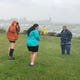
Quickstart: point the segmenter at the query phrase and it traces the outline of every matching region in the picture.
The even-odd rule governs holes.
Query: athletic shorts
[[[38,52],[38,50],[39,46],[27,46],[28,50],[32,52]]]
[[[11,43],[15,43],[15,41],[8,41]]]

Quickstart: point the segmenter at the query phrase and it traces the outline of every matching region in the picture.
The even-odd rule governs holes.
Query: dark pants
[[[65,53],[65,50],[69,56],[70,54],[71,44],[63,44],[61,45],[62,55],[66,54]]]

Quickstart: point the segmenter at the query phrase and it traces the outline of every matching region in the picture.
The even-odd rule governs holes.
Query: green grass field
[[[9,43],[7,39],[6,38],[6,34],[2,33],[0,33],[0,80],[80,80],[80,39],[76,38],[75,37],[72,41],[72,45],[71,56],[64,55],[64,56],[61,55],[60,44],[60,38],[50,37],[46,36],[48,37],[41,37],[40,45],[37,61],[37,65],[33,67],[30,67],[29,64],[29,60],[30,54],[27,49],[25,43],[25,35],[23,35],[21,34],[18,41],[16,43],[14,55],[15,55],[16,60],[12,61],[10,61],[7,59]]]

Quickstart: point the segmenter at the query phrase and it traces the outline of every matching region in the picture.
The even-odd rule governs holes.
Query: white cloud
[[[72,22],[71,21],[75,22],[79,22],[80,20],[80,10],[79,12],[80,8],[80,0],[0,0],[0,17],[2,18],[17,17],[24,17],[24,16],[28,18],[29,19],[47,19],[49,17],[53,17],[53,19],[57,22],[61,21],[63,22],[67,22],[65,21],[70,22],[68,21]]]
[[[47,6],[51,6],[59,8],[68,7],[73,7],[79,5],[80,5],[80,0],[32,0],[35,4]]]

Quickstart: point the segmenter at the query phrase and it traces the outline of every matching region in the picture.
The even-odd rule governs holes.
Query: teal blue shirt
[[[26,34],[26,45],[29,46],[38,46],[39,45],[40,37],[39,32],[36,28],[35,30],[31,31],[28,37]]]

